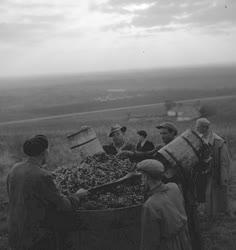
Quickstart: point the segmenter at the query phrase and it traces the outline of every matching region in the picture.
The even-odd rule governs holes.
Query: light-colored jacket
[[[225,140],[213,132],[209,139],[209,143],[212,149],[212,159],[213,157],[211,172],[208,181],[206,193],[206,211],[209,216],[213,216],[219,213],[223,212],[227,212],[228,208],[228,201],[227,197],[229,181],[230,173],[230,156]]]

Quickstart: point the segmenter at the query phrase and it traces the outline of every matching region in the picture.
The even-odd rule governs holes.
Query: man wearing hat
[[[128,142],[126,137],[125,136],[127,128],[123,126],[123,127],[118,124],[117,124],[113,126],[112,126],[109,133],[109,137],[112,139],[112,143],[108,145],[104,145],[103,148],[106,153],[110,155],[116,155],[123,151],[129,151],[133,152],[135,150],[135,146],[131,143]]]
[[[200,194],[203,185],[204,187],[206,181],[206,191],[205,195],[206,207],[206,211],[207,215],[213,217],[220,213],[228,213],[228,189],[230,173],[230,166],[231,158],[225,140],[212,131],[211,124],[209,120],[205,118],[201,118],[196,121],[196,129],[203,139],[210,147],[212,157],[212,161],[210,171],[206,176],[200,176],[202,177],[198,182],[198,190]],[[203,179],[206,178],[206,180]]]
[[[136,150],[135,152],[124,151],[123,154],[132,159],[142,159],[140,160],[149,159],[155,159],[157,151],[161,149],[161,148],[169,143],[176,138],[176,137],[178,133],[176,126],[172,123],[168,122],[163,122],[165,123],[162,123],[156,127],[160,132],[161,140],[162,138],[162,143],[156,146],[153,150],[142,152]]]
[[[48,249],[53,250],[56,248],[55,243],[55,239],[49,226],[50,222],[50,214],[53,215],[59,211],[70,211],[75,203],[79,202],[79,198],[89,193],[81,188],[75,195],[68,197],[62,196],[57,189],[49,172],[43,169],[43,167],[46,162],[48,154],[48,141],[45,135],[38,135],[24,142],[23,151],[29,157],[26,161],[18,163],[11,169],[7,179],[7,189],[9,197],[8,225],[9,233],[9,244],[12,250],[39,250]]]
[[[158,145],[158,150],[162,147],[166,145],[176,138],[178,131],[176,127],[173,123],[169,122],[164,122],[162,123],[156,127],[160,132],[160,135],[162,140],[162,144]]]
[[[163,184],[161,180],[164,172],[164,167],[161,162],[151,159],[138,163],[138,170],[142,173],[144,185],[149,196],[143,206],[141,240],[141,250],[168,250],[166,249],[175,250],[192,250],[188,229],[187,218],[185,210],[183,197],[177,185],[174,183]]]

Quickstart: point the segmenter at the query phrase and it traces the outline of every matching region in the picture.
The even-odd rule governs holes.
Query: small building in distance
[[[127,91],[125,90],[127,89],[107,89],[106,94],[104,97],[101,97],[95,98],[95,100],[103,102],[118,100],[127,99],[132,98],[132,96],[128,95]]]
[[[200,105],[178,103],[176,105],[167,110],[167,116],[170,117],[174,118],[178,121],[190,121],[198,118],[201,116],[200,109]]]

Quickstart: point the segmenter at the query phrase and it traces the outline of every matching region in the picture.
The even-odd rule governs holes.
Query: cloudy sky
[[[214,63],[227,64],[236,62],[236,51],[235,47],[236,37],[236,0],[230,0],[0,0],[0,76],[13,75],[23,75],[77,72],[99,71],[140,68],[167,67],[189,65],[210,64]]]

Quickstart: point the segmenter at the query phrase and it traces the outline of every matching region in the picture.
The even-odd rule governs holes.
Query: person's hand
[[[125,175],[127,176],[124,177],[129,178],[135,178],[141,176],[141,173],[137,172],[131,172]]]
[[[123,159],[131,157],[134,155],[134,152],[130,151],[121,151],[121,152],[117,154],[117,157],[121,159]]]
[[[78,190],[75,194],[78,198],[81,198],[87,196],[89,193],[89,191],[85,189],[82,188]]]

